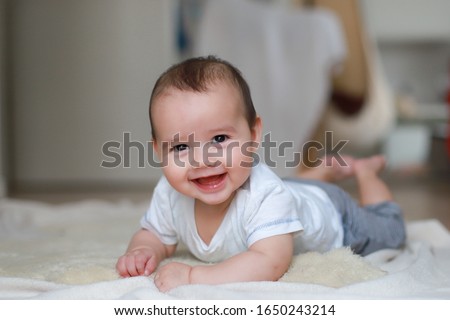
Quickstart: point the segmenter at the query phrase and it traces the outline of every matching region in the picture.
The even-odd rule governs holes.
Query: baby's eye
[[[181,144],[173,146],[173,151],[177,152],[181,152],[188,149],[188,145],[186,144]]]
[[[226,141],[229,137],[226,135],[217,135],[212,139],[213,143],[222,143]]]

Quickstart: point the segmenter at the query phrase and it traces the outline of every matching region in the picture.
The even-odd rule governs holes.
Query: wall
[[[5,47],[6,49],[5,42],[5,26],[6,28],[5,20],[6,16],[5,11],[5,0],[0,0],[0,198],[5,196],[7,192],[6,185],[6,170],[5,166],[6,162],[5,160],[6,154],[5,149],[6,151],[5,138],[6,133],[5,126],[5,113],[6,109],[5,105],[6,101],[5,94]]]
[[[148,185],[156,181],[160,175],[159,168],[137,168],[137,147],[131,147],[131,168],[104,169],[100,167],[102,160],[114,160],[102,154],[102,146],[109,141],[117,141],[123,144],[123,133],[129,133],[132,139],[144,145],[149,138],[149,127],[147,119],[147,106],[151,88],[156,78],[167,66],[175,61],[173,11],[176,0],[9,0],[9,36],[8,87],[12,88],[7,122],[11,129],[7,156],[10,182],[14,190],[55,190],[75,188],[104,188]],[[438,101],[441,89],[440,70],[444,70],[449,51],[447,25],[448,19],[440,19],[433,13],[425,14],[431,7],[439,13],[448,12],[448,0],[432,0],[433,4],[419,0],[396,0],[395,4],[388,0],[363,0],[370,28],[374,29],[389,81],[397,91],[412,90],[422,102]],[[0,74],[4,73],[4,66],[0,65]],[[0,170],[6,166],[0,161]],[[3,96],[0,107],[4,109]],[[3,42],[0,38],[0,50]]]
[[[379,45],[385,67],[386,73],[390,80],[393,87],[398,94],[413,95],[420,107],[432,103],[443,103],[446,89],[448,88],[448,81],[450,62],[450,42],[436,41],[418,41],[401,43],[387,42],[381,42]]]
[[[445,0],[431,0],[427,1],[415,0],[379,0],[375,1],[367,0],[361,0],[368,28],[379,47],[384,68],[394,90],[400,94],[404,93],[413,95],[421,104],[425,104],[443,102],[443,96],[448,84],[450,61],[450,20],[447,15],[450,10],[450,2]]]
[[[450,20],[447,15],[450,10],[450,2],[445,0],[431,0],[427,1],[415,0],[379,0],[375,1],[362,0],[368,26],[378,46],[385,72],[393,90],[397,97],[397,105],[399,113],[398,126],[391,133],[385,144],[384,149],[391,167],[409,171],[428,167],[429,171],[436,171],[436,161],[447,163],[447,169],[450,163],[445,155],[445,146],[446,128],[448,121],[448,108],[445,97],[450,87]]]
[[[137,168],[137,148],[132,148],[131,168],[120,167],[113,169],[100,168],[103,159],[111,163],[114,159],[102,154],[102,145],[109,141],[117,141],[123,144],[123,133],[129,133],[132,140],[145,144],[150,139],[147,115],[147,107],[151,89],[157,77],[174,59],[172,39],[172,25],[173,1],[159,0],[63,0],[13,0],[11,4],[11,49],[13,58],[11,71],[13,111],[12,117],[14,134],[12,139],[13,151],[10,160],[13,165],[12,188],[22,190],[107,187],[147,184],[160,176],[159,170],[150,168]],[[113,151],[123,153],[122,148]]]

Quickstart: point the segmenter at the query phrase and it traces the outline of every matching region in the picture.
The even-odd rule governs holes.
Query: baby
[[[155,284],[162,292],[185,284],[215,284],[246,281],[277,281],[288,269],[294,254],[310,251],[324,252],[337,247],[350,246],[356,253],[364,255],[383,248],[398,248],[405,242],[405,230],[400,208],[392,199],[390,191],[377,175],[384,165],[384,158],[379,156],[363,159],[351,159],[351,173],[358,181],[361,205],[353,201],[351,197],[337,186],[311,179],[281,180],[264,164],[254,160],[262,133],[262,122],[254,109],[248,85],[238,70],[228,62],[210,56],[189,59],[171,67],[157,80],[151,96],[149,110],[153,147],[163,166],[163,176],[155,188],[149,209],[141,220],[141,228],[132,238],[125,254],[119,258],[116,267],[119,274],[124,277],[155,274]],[[172,262],[158,268],[161,261],[173,255],[179,242],[183,242],[194,256],[211,264],[195,266]]]

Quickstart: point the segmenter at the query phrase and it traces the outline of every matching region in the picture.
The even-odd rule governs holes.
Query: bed
[[[408,241],[402,250],[381,250],[363,258],[355,255],[345,248],[333,250],[325,254],[312,252],[295,258],[289,271],[278,282],[254,282],[219,285],[189,285],[176,288],[166,293],[160,293],[154,285],[152,277],[138,277],[122,279],[115,273],[116,258],[123,253],[131,236],[138,227],[138,221],[148,204],[121,200],[113,202],[90,200],[54,205],[30,201],[2,199],[0,203],[0,299],[203,299],[261,299],[265,300],[282,299],[450,299],[450,232],[436,220],[411,221],[407,223]],[[200,264],[180,246],[172,260],[195,264]]]

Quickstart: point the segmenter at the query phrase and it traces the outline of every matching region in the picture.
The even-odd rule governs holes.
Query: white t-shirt
[[[295,254],[310,251],[317,251],[324,252],[343,245],[343,232],[340,215],[335,209],[327,195],[318,187],[283,181],[278,177],[264,164],[260,163],[253,168],[251,176],[243,186],[237,192],[222,222],[209,244],[205,243],[198,234],[195,221],[194,208],[195,199],[190,198],[181,194],[171,187],[166,178],[162,177],[155,189],[150,206],[146,214],[141,218],[141,226],[154,232],[164,244],[173,245],[182,242],[187,246],[191,253],[201,260],[209,262],[218,262],[245,251],[254,243],[259,240],[276,235],[291,233],[295,233]]]

